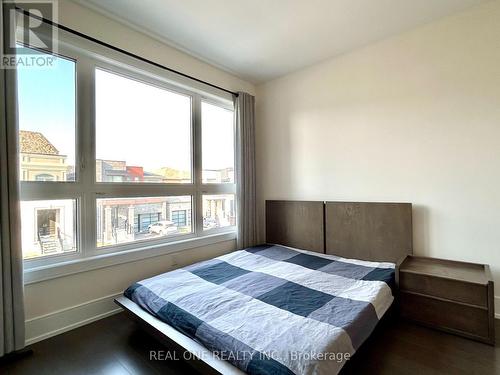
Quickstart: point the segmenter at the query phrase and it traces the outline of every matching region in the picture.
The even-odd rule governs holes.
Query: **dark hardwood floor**
[[[49,375],[68,374],[107,374],[189,374],[194,372],[186,362],[179,360],[165,360],[161,361],[149,360],[149,350],[165,350],[162,346],[140,329],[123,314],[118,314],[113,316],[30,346],[35,351],[32,355],[7,364],[0,364],[0,374],[19,375],[24,374]],[[494,347],[414,325],[406,322],[386,322],[385,327],[380,327],[362,347],[353,359],[344,367],[342,374],[500,374],[500,347]],[[500,333],[500,323],[496,320],[497,337]]]

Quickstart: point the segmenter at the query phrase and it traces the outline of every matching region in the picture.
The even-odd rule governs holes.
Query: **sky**
[[[60,154],[68,156],[67,163],[74,166],[75,154],[75,117],[76,113],[75,98],[75,62],[58,57],[54,68],[18,67],[18,90],[19,124],[20,129],[40,132],[59,150]]]
[[[149,171],[167,167],[183,170],[189,170],[191,165],[191,117],[189,97],[175,93],[96,68],[96,155],[97,159],[123,160],[130,166],[142,166]],[[74,166],[75,154],[75,71],[76,63],[59,57],[54,68],[20,67],[18,73],[19,121],[20,129],[40,132],[63,154],[68,156],[67,163]],[[219,169],[233,166],[234,143],[233,122],[233,112],[207,103],[202,103],[202,127],[203,169]]]

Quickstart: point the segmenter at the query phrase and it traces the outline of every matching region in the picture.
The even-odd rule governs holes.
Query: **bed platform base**
[[[178,357],[182,358],[197,371],[203,374],[243,375],[244,373],[230,363],[209,354],[209,351],[202,345],[168,325],[142,309],[135,303],[122,295],[114,300],[116,304],[123,308],[127,315],[133,320],[140,324],[142,328],[154,337],[170,351],[178,353]]]

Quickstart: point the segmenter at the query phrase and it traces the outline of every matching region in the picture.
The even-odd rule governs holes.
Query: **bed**
[[[411,251],[411,205],[398,203],[371,203],[266,201],[266,244],[235,252],[143,280],[131,285],[117,301],[128,313],[171,348],[189,353],[188,359],[204,373],[295,374],[327,374],[338,373],[344,364],[367,339],[394,301],[397,288],[397,264]]]

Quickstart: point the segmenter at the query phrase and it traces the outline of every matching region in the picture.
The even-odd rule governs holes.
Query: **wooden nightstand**
[[[400,306],[402,317],[409,319],[422,324],[490,344],[494,345],[495,341],[494,324],[494,286],[488,265],[470,263],[414,256],[408,256],[402,263],[399,269]]]

